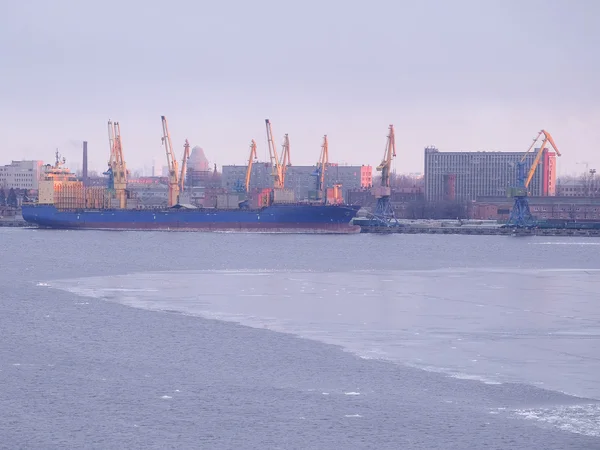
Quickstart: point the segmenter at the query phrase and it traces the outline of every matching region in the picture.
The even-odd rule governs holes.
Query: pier
[[[522,228],[480,227],[425,227],[403,226],[379,226],[361,225],[361,233],[384,234],[439,234],[478,235],[520,236],[562,236],[591,237],[600,237],[600,229],[576,229],[554,228]]]

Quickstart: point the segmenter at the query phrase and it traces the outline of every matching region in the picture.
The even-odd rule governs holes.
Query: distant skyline
[[[388,124],[395,125],[398,154],[394,166],[398,172],[423,172],[423,147],[433,145],[444,151],[525,151],[541,127],[552,133],[563,156],[558,159],[559,175],[584,171],[584,163],[600,170],[600,155],[595,148],[600,139],[599,28],[600,4],[594,1],[534,0],[487,2],[473,0],[371,1],[368,6],[333,0],[288,3],[270,0],[215,2],[137,0],[93,2],[25,0],[3,4],[3,25],[0,29],[0,119],[3,125],[0,165],[15,159],[40,159],[51,162],[57,146],[72,166],[81,160],[81,141],[88,140],[90,167],[102,171],[108,158],[107,120],[121,123],[126,162],[130,168],[166,164],[161,138],[160,115],[167,115],[176,154],[180,161],[185,138],[204,149],[211,164],[246,164],[250,139],[257,139],[260,160],[267,158],[264,118],[270,118],[278,145],[289,132],[293,165],[314,164],[318,158],[323,134],[328,134],[331,162],[378,165],[383,155]]]

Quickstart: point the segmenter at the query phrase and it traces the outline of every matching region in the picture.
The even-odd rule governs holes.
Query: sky
[[[432,145],[443,151],[525,151],[540,129],[550,131],[562,154],[558,162],[559,175],[600,167],[600,29],[597,25],[600,3],[594,0],[372,0],[368,2],[328,0],[279,1],[133,0],[86,2],[79,0],[23,0],[0,3],[0,114],[2,137],[0,164],[21,159],[42,159],[51,163],[57,147],[71,168],[81,167],[81,141],[88,140],[90,168],[104,170],[109,156],[107,120],[120,122],[125,158],[130,169],[166,165],[160,117],[166,115],[178,159],[182,157],[184,139],[203,148],[211,164],[246,164],[251,138],[257,141],[259,158],[266,161],[267,151],[264,119],[269,118],[279,148],[284,134],[289,133],[292,165],[316,164],[323,136],[328,134],[330,162],[377,165],[383,157],[389,124],[395,127],[397,155],[393,168],[399,172],[423,172],[423,147]]]

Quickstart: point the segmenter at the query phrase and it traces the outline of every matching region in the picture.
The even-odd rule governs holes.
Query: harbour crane
[[[257,154],[257,150],[256,142],[252,138],[250,146],[250,153],[246,172],[245,181],[245,190],[247,194],[250,188],[250,182],[253,164],[253,163],[258,161]]]
[[[327,135],[324,135],[321,150],[319,161],[317,164],[316,170],[311,174],[316,177],[316,188],[317,200],[321,201],[325,203],[326,201],[326,193],[325,174],[327,167],[329,163],[328,158],[328,142]]]
[[[119,122],[113,122],[109,119],[108,124],[108,130],[110,151],[110,155],[108,165],[109,167],[106,173],[109,177],[109,190],[114,193],[116,199],[118,204],[118,208],[122,209],[126,208],[127,196],[126,190],[127,186],[127,170],[123,155],[122,141]]]
[[[535,225],[535,221],[530,211],[528,200],[528,192],[530,183],[540,162],[541,156],[548,143],[560,158],[561,155],[550,133],[542,129],[538,134],[531,145],[517,164],[517,186],[509,188],[509,196],[514,197],[514,203],[507,225],[508,226],[520,228],[527,227],[531,227]],[[531,166],[526,175],[525,170],[525,160],[530,152],[543,135],[543,140]]]
[[[272,170],[272,174],[274,181],[274,189],[284,189],[283,178],[283,173],[276,147],[273,138],[272,127],[269,119],[265,119],[269,152],[270,159]]]
[[[178,164],[172,147],[171,138],[169,133],[167,120],[165,116],[161,116],[163,132],[162,141],[165,147],[168,171],[168,206],[171,207],[175,205],[179,202],[179,193],[180,189],[178,169]]]
[[[291,166],[290,150],[290,146],[289,137],[287,133],[284,136],[284,141],[282,147],[281,163],[281,167],[282,185],[285,186],[285,179],[288,167]]]
[[[187,166],[188,160],[190,156],[190,145],[188,139],[186,139],[184,145],[184,153],[182,161],[182,165],[179,180],[179,191],[180,193],[184,192],[186,174],[187,170]]]
[[[376,170],[381,172],[381,185],[373,189],[377,202],[374,214],[375,218],[389,227],[391,221],[396,219],[390,201],[391,192],[390,179],[390,175],[393,157],[396,157],[396,151],[394,126],[389,124],[389,132],[387,137],[387,141],[382,162],[377,166]]]

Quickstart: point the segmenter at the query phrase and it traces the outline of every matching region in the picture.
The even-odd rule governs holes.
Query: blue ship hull
[[[64,229],[146,230],[193,231],[222,231],[308,233],[355,233],[360,231],[360,227],[349,223],[357,215],[359,207],[345,205],[278,204],[259,209],[215,209],[209,208],[189,209],[181,208],[147,209],[59,210],[52,205],[23,205],[22,212],[24,220],[41,228]]]

